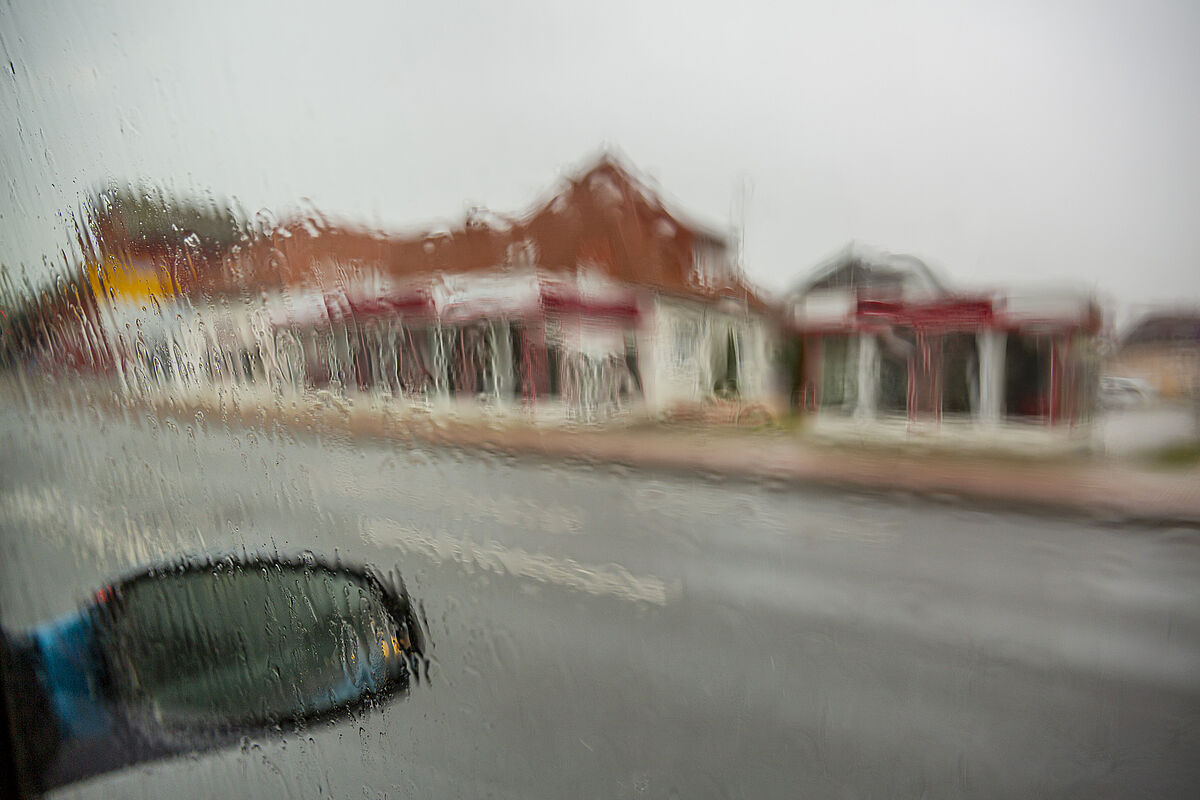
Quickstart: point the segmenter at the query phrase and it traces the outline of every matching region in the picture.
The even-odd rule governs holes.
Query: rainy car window
[[[1198,50],[1200,11],[1191,3],[975,3],[957,9],[859,0],[846,4],[447,4],[91,3],[56,0],[0,8],[0,669],[1,795],[67,797],[1200,797],[1200,292]]]

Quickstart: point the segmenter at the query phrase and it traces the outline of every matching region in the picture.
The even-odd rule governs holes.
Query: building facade
[[[181,391],[233,390],[282,394],[316,391],[384,396],[407,405],[434,410],[524,412],[548,419],[600,420],[627,413],[661,415],[683,406],[719,402],[747,405],[770,403],[770,329],[766,305],[744,281],[731,239],[683,218],[614,158],[606,156],[561,186],[528,214],[512,218],[476,211],[458,228],[400,236],[307,217],[254,232],[217,251],[189,255],[178,248],[152,254],[150,269],[143,254],[129,260],[139,275],[157,275],[158,291],[113,290],[120,281],[111,278],[96,290],[106,301],[109,336],[119,342],[119,372]],[[107,249],[128,227],[109,222]],[[134,327],[124,318],[131,309],[145,319]]]
[[[1057,292],[1011,293],[953,291],[918,259],[851,246],[826,262],[788,296],[784,323],[792,338],[791,399],[794,409],[812,416],[818,425],[899,425],[908,430],[937,431],[945,427],[991,429],[1033,423],[1060,429],[1087,426],[1095,403],[1096,361],[1094,338],[1101,324],[1098,308],[1088,296]]]

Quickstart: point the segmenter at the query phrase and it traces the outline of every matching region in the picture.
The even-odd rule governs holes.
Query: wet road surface
[[[241,748],[149,765],[65,790],[61,796],[478,797],[1188,797],[1200,787],[1200,532],[980,511],[904,498],[774,488],[746,483],[397,447],[281,430],[227,428],[219,419],[11,410],[0,411],[0,606],[5,627],[21,627],[71,609],[90,591],[133,566],[206,551],[311,552],[397,571],[423,609],[431,648],[430,679],[401,701],[354,718],[245,742]]]

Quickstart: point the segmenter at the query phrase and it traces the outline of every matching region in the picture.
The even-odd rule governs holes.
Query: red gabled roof
[[[240,290],[248,286],[313,284],[327,286],[351,282],[357,269],[381,273],[399,281],[443,273],[464,274],[535,266],[544,273],[574,274],[582,266],[615,281],[702,300],[728,297],[761,311],[766,305],[735,271],[722,285],[702,286],[693,279],[693,254],[696,244],[727,247],[722,236],[670,213],[657,194],[610,156],[606,154],[523,217],[490,219],[478,214],[449,231],[409,235],[387,234],[352,225],[300,219],[280,225],[269,237],[262,237],[229,255],[203,288]]]

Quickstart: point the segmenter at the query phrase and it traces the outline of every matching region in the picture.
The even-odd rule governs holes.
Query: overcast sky
[[[0,175],[0,259],[11,273],[40,274],[67,241],[65,220],[84,193],[102,179],[146,179],[178,191],[210,190],[246,207],[284,213],[305,199],[336,216],[408,228],[459,218],[470,205],[517,212],[604,145],[615,146],[681,207],[718,226],[744,225],[746,271],[761,286],[782,289],[851,239],[925,258],[964,286],[1073,282],[1129,304],[1200,301],[1200,3],[1140,1],[906,3],[898,2],[683,2],[319,3],[209,2],[200,3],[33,2],[0,9]]]

